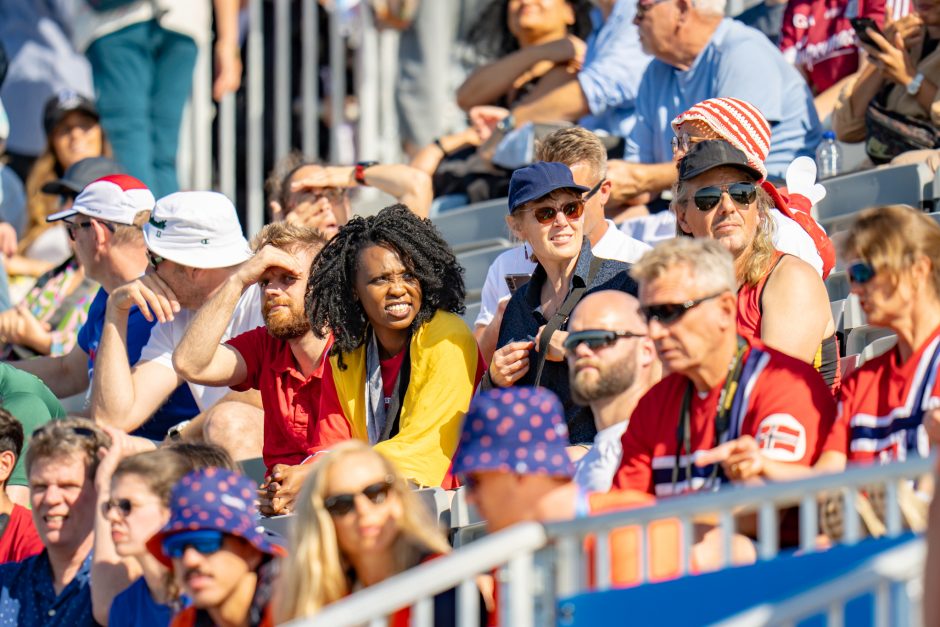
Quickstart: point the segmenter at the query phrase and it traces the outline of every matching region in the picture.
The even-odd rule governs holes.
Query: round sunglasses
[[[700,211],[706,212],[715,208],[719,203],[723,194],[727,193],[736,204],[747,207],[756,200],[757,190],[756,184],[751,182],[738,182],[735,183],[717,186],[709,186],[698,189],[693,195],[693,202]]]
[[[584,208],[584,204],[583,200],[573,200],[558,206],[548,205],[526,209],[517,209],[517,212],[531,211],[536,220],[541,224],[546,225],[552,223],[559,211],[563,213],[568,220],[578,220],[583,214]]]
[[[564,349],[569,352],[573,352],[580,344],[585,344],[593,351],[613,344],[620,339],[625,338],[630,338],[645,337],[645,334],[639,334],[627,331],[617,331],[597,329],[590,329],[570,333],[563,343]]]
[[[359,492],[355,493],[344,493],[331,496],[324,499],[324,504],[325,508],[332,516],[341,517],[350,513],[355,507],[355,498],[360,494],[364,496],[373,504],[378,505],[384,503],[394,483],[393,477],[389,476],[381,481],[368,485]]]

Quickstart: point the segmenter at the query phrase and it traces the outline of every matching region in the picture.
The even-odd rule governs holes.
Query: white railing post
[[[302,0],[302,81],[302,153],[309,158],[317,155],[319,151],[319,66],[318,62],[319,44],[319,31],[317,22],[319,7],[317,0]]]
[[[263,20],[263,4],[261,0],[249,0],[249,24],[248,49],[246,126],[247,132],[246,152],[247,230],[249,237],[260,231],[264,223],[263,163],[264,149],[263,127],[264,107]]]
[[[287,154],[290,148],[292,124],[291,95],[291,45],[292,41],[291,22],[291,0],[275,0],[274,11],[275,62],[274,91],[274,157],[275,161]]]

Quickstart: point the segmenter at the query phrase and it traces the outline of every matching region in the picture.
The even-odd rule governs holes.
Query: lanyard
[[[714,447],[722,442],[729,427],[731,409],[739,387],[739,382],[744,364],[744,355],[749,344],[738,335],[736,355],[728,367],[728,373],[717,401],[714,436]],[[686,453],[685,479],[691,491],[692,477],[692,467],[691,422],[690,411],[694,385],[690,380],[682,400],[676,438],[676,451],[672,477],[673,495],[676,494],[683,449]],[[712,486],[717,478],[719,465],[714,464],[710,475],[706,481],[704,486]]]

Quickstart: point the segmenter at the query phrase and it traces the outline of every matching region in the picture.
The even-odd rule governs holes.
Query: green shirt
[[[66,412],[56,397],[42,381],[33,375],[17,369],[6,363],[0,363],[0,405],[18,419],[23,427],[26,442],[7,484],[27,487],[28,483],[25,467],[25,456],[30,436],[34,430],[52,420],[66,417]]]

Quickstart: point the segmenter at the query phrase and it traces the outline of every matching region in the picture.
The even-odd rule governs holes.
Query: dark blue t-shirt
[[[90,586],[91,552],[87,557],[71,581],[57,594],[54,589],[52,569],[46,550],[39,554],[21,561],[0,565],[0,627],[17,627],[27,625],[42,625],[46,627],[91,627],[97,624],[93,619]]]
[[[154,440],[163,440],[169,428],[198,414],[199,410],[187,384],[178,387],[148,421],[132,432],[132,435],[148,438]],[[78,333],[78,344],[89,356],[89,380],[92,379],[95,358],[103,330],[108,294],[102,287],[96,295],[89,309],[87,320]],[[156,320],[149,322],[135,305],[131,310],[128,319],[127,339],[128,359],[132,366],[136,364],[140,357],[143,348],[149,340],[152,327],[156,324]]]
[[[125,627],[164,627],[170,624],[174,612],[170,606],[157,603],[153,598],[144,578],[140,577],[136,580],[126,589],[114,598],[109,613],[108,624]]]

